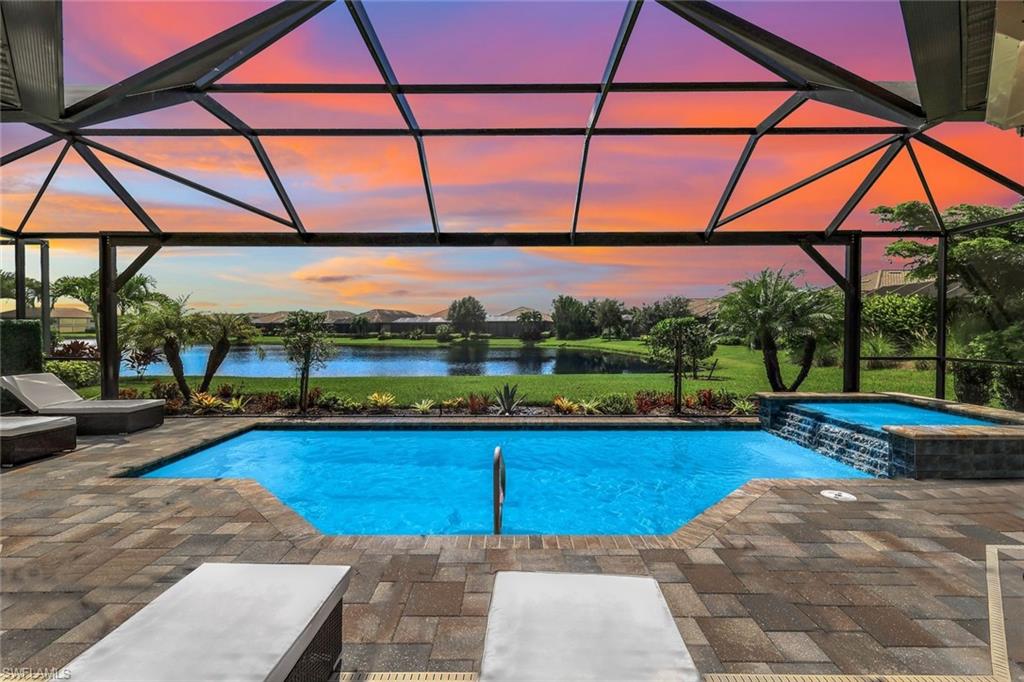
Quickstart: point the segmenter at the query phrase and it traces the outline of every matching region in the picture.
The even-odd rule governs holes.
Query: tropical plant
[[[337,348],[329,343],[325,313],[299,310],[288,313],[284,321],[282,339],[287,358],[296,369],[299,375],[299,389],[298,408],[304,413],[309,407],[309,378],[312,370],[326,365],[327,360],[335,354]]]
[[[5,298],[12,299],[16,298],[16,278],[14,273],[0,269],[0,298]],[[42,296],[42,286],[40,281],[30,277],[25,277],[25,284],[26,304],[29,306],[35,306],[37,302],[41,300]]]
[[[182,393],[176,383],[167,383],[157,378],[152,385],[149,392],[152,399],[174,400],[182,400]]]
[[[190,407],[195,415],[205,414],[216,411],[224,406],[224,401],[217,397],[204,392],[196,392],[191,395],[189,402]]]
[[[491,405],[491,400],[490,396],[484,393],[470,393],[467,397],[467,404],[469,412],[474,415],[487,413]]]
[[[596,398],[592,398],[590,399],[581,399],[578,403],[578,409],[580,413],[587,415],[595,415],[601,413],[600,404],[600,400]]]
[[[732,283],[733,290],[722,299],[717,318],[725,331],[745,338],[760,348],[770,387],[774,391],[796,391],[812,367],[819,335],[823,335],[835,320],[835,305],[831,295],[820,290],[796,287],[794,280],[802,273],[765,269],[756,277]],[[778,353],[780,347],[800,347],[800,371],[789,385],[783,379]]]
[[[534,342],[542,339],[543,325],[543,318],[540,312],[533,310],[526,310],[517,315],[517,321],[519,325],[519,339],[525,342]]]
[[[637,392],[634,397],[636,412],[643,414],[648,414],[656,409],[664,407],[672,407],[674,404],[674,397],[671,393],[646,390]]]
[[[631,414],[635,414],[637,410],[634,396],[624,393],[612,393],[602,396],[598,402],[598,406],[601,413],[608,414],[622,415]]]
[[[890,369],[898,366],[898,361],[889,359],[884,359],[897,353],[895,346],[885,337],[878,333],[866,334],[862,339],[862,355],[871,359],[865,360],[865,365],[867,369]]]
[[[581,301],[571,296],[561,295],[552,301],[552,318],[556,336],[560,339],[575,339],[586,338],[592,335],[594,328],[590,309]]]
[[[374,392],[367,397],[367,404],[374,410],[378,412],[387,412],[396,406],[397,400],[393,394],[388,392]]]
[[[235,396],[235,389],[230,383],[222,383],[217,386],[214,394],[224,400],[228,400]]]
[[[730,411],[730,415],[739,415],[744,416],[753,414],[757,408],[754,402],[748,398],[734,398],[732,401],[732,408]]]
[[[122,325],[121,334],[128,346],[134,348],[151,348],[160,347],[178,385],[183,399],[187,402],[192,394],[186,380],[180,353],[200,339],[204,322],[202,316],[191,311],[187,304],[187,296],[144,306],[136,313],[125,318]]]
[[[905,295],[891,293],[865,297],[862,307],[862,322],[864,330],[883,337],[890,341],[898,351],[906,351],[912,346],[916,338],[934,329],[936,320],[935,300],[921,295]]]
[[[370,331],[370,321],[365,315],[355,315],[350,322],[350,329],[353,336],[357,338],[363,338],[369,335]]]
[[[578,403],[562,396],[556,396],[553,401],[553,407],[557,413],[562,414],[570,415],[578,413],[580,407]]]
[[[96,345],[82,340],[69,340],[57,344],[53,349],[52,356],[56,357],[76,359],[85,358],[99,358],[99,351]]]
[[[446,316],[454,329],[464,337],[468,337],[471,333],[485,331],[486,312],[479,300],[472,296],[466,296],[451,303]]]
[[[136,373],[137,378],[142,379],[150,365],[157,363],[163,360],[163,355],[158,348],[140,348],[136,349],[128,349],[124,359],[129,368]]]
[[[223,407],[226,411],[235,414],[244,413],[246,407],[249,403],[251,399],[248,397],[240,396],[236,396],[225,400],[221,399]]]
[[[910,353],[912,356],[925,357],[934,357],[937,352],[936,340],[926,332],[920,332],[913,337],[910,348]],[[933,365],[935,361],[927,359],[914,360],[914,368],[920,370],[929,370]],[[947,346],[947,352],[949,352],[948,344]]]
[[[671,361],[673,369],[673,407],[675,412],[680,412],[682,405],[682,375],[687,368],[692,368],[692,376],[696,380],[700,362],[714,354],[717,345],[712,341],[710,328],[693,317],[669,318],[657,323],[645,339],[645,343],[649,346],[652,357],[661,361]]]
[[[445,324],[442,324],[437,326],[435,333],[435,340],[442,343],[449,342],[453,339],[453,333],[451,327]]]
[[[452,411],[464,408],[466,405],[466,400],[463,396],[443,400],[441,404],[442,410]]]
[[[211,346],[199,392],[207,392],[214,377],[233,345],[251,343],[259,336],[259,332],[251,323],[247,315],[242,314],[220,313],[204,314],[201,336]],[[257,346],[257,351],[262,357],[262,350]]]
[[[431,399],[423,399],[412,404],[412,408],[420,414],[425,415],[430,414],[435,406],[435,401]]]
[[[614,299],[605,298],[600,300],[591,301],[590,305],[596,330],[600,332],[605,338],[618,338],[624,334],[624,323],[625,307],[622,302]]]
[[[100,330],[99,317],[99,307],[101,295],[99,280],[99,272],[96,271],[87,276],[64,276],[57,279],[51,287],[51,307],[61,298],[71,298],[84,304],[89,311],[98,335]],[[122,315],[140,311],[149,305],[169,302],[170,298],[155,291],[156,281],[152,277],[140,274],[132,276],[118,291],[118,312]]]
[[[525,398],[525,395],[517,397],[518,385],[512,385],[505,383],[502,388],[495,390],[500,415],[512,416]]]

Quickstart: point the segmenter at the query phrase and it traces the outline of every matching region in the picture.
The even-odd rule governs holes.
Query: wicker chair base
[[[0,440],[0,464],[5,467],[18,465],[39,459],[62,451],[73,450],[76,446],[76,425],[69,425],[40,432],[11,436],[3,436]]]
[[[60,416],[76,416],[78,435],[103,435],[129,433],[161,425],[164,420],[164,410],[163,405],[155,405],[146,409],[128,413],[95,413],[89,414],[77,413],[72,410],[60,414]],[[47,416],[57,415],[53,412],[47,412]]]
[[[285,682],[321,682],[328,679],[340,660],[342,651],[342,601],[339,601],[287,676]]]

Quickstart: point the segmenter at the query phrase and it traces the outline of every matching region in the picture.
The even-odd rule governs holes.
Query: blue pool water
[[[252,478],[259,482],[325,534],[475,534],[492,532],[492,459],[495,446],[502,446],[507,468],[507,492],[503,532],[539,534],[659,534],[671,532],[753,478],[860,478],[868,475],[798,445],[761,431],[685,430],[425,430],[253,430],[145,474],[149,478]]]
[[[878,429],[885,425],[944,426],[969,425],[991,425],[992,422],[959,415],[943,411],[924,408],[897,402],[801,402],[796,406],[817,411],[836,419]]]

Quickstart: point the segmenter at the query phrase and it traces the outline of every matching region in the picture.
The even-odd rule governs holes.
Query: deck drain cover
[[[835,490],[824,490],[819,493],[825,497],[837,501],[856,501],[857,498],[853,495],[846,492]]]

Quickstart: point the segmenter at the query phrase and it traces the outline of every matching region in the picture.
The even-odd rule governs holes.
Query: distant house
[[[448,324],[448,320],[444,317],[433,315],[425,315],[423,316],[412,315],[398,318],[397,318],[383,325],[385,331],[396,333],[410,332],[415,329],[419,329],[428,334],[436,333],[437,327],[441,325]]]
[[[518,337],[523,327],[518,320],[519,315],[525,312],[540,312],[530,308],[521,306],[497,315],[488,315],[485,322],[486,332],[492,336],[503,337]],[[542,331],[549,331],[553,326],[551,316],[542,313]]]
[[[71,306],[54,306],[51,312],[51,325],[59,334],[95,332],[92,315],[89,311]],[[40,319],[40,308],[27,308],[26,313],[26,319]],[[7,319],[13,319],[17,316],[13,309],[0,313],[0,318]]]
[[[920,295],[934,298],[937,294],[935,278],[917,279],[912,278],[909,270],[884,269],[871,272],[862,276],[861,281],[862,294],[866,296],[872,295],[895,294],[905,296]],[[961,292],[961,285],[956,282],[951,282],[948,291],[948,295],[955,296]]]
[[[721,304],[720,299],[716,298],[693,298],[689,300],[689,306],[691,314],[695,317],[702,320],[707,320],[715,316]]]
[[[266,334],[272,334],[280,332],[285,319],[290,311],[279,311],[270,313],[249,313],[250,322],[262,332]],[[347,332],[351,321],[355,314],[349,311],[341,310],[329,310],[324,312],[326,316],[326,321],[333,331],[340,333]]]

